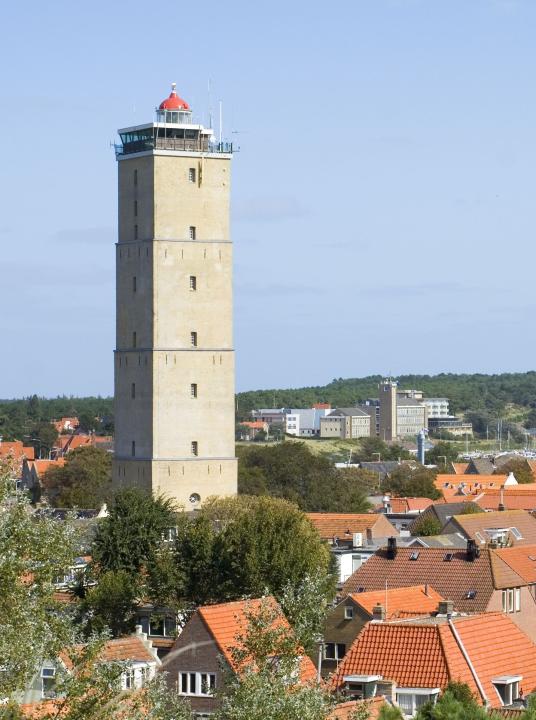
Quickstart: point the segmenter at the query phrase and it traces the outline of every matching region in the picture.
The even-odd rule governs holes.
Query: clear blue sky
[[[0,396],[112,393],[114,335],[114,251],[116,216],[116,164],[110,144],[118,127],[152,119],[153,107],[168,94],[171,80],[200,116],[207,113],[207,79],[211,77],[214,103],[224,98],[224,127],[242,147],[233,162],[233,237],[235,244],[235,336],[238,389],[297,386],[374,373],[525,370],[533,368],[536,348],[534,282],[536,134],[536,2],[532,0],[351,0],[335,2],[169,2],[39,2],[9,3],[2,13],[1,174],[1,330]]]

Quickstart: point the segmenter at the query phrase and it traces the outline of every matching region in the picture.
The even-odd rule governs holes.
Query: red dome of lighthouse
[[[176,90],[176,84],[172,82],[172,90],[168,98],[163,101],[162,102],[159,107],[160,110],[190,110],[188,103],[177,95]]]

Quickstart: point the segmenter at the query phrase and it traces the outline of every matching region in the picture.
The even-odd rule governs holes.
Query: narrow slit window
[[[189,237],[191,240],[195,240],[196,238],[196,227],[194,226],[190,226],[189,229]]]
[[[192,441],[191,444],[191,454],[194,456],[198,456],[198,441]]]
[[[134,216],[137,216],[138,214],[138,202],[136,199],[134,202]]]
[[[133,458],[136,454],[136,445],[135,441],[132,441],[131,446],[131,454]]]
[[[192,331],[190,334],[190,339],[192,348],[193,347],[197,347],[198,341],[197,333],[196,331]]]
[[[132,344],[133,348],[136,348],[137,346],[137,335],[136,331],[133,331],[132,336]]]
[[[196,169],[194,168],[189,168],[188,179],[189,177],[189,182],[194,183],[196,182]]]
[[[136,223],[134,226],[134,237],[136,241],[138,238],[138,226]]]
[[[133,175],[133,182],[134,186],[137,186],[138,184],[138,171],[139,170],[135,169]]]
[[[132,280],[132,284],[133,292],[136,293],[137,291],[137,277],[135,276],[133,276]]]
[[[191,397],[195,399],[198,395],[198,388],[197,383],[192,383],[190,386],[190,391]]]
[[[137,384],[133,383],[131,385],[131,398],[134,399],[136,398],[136,385]]]
[[[189,287],[191,291],[196,291],[197,289],[197,280],[196,276],[190,276],[189,279]]]

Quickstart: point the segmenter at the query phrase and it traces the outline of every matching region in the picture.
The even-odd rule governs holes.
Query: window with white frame
[[[520,611],[521,599],[521,588],[510,588],[502,591],[502,611],[505,613],[514,613]]]
[[[179,694],[184,695],[208,697],[213,695],[216,687],[216,677],[215,673],[201,672],[179,672]]]
[[[492,682],[496,690],[503,705],[506,706],[512,705],[515,700],[519,697],[519,684],[522,679],[522,676],[503,676],[492,679]]]
[[[434,689],[426,688],[397,688],[396,697],[397,703],[405,716],[411,717],[415,716],[419,709],[427,703],[431,701],[435,703],[439,693],[439,688]]]
[[[353,619],[354,615],[354,611],[353,607],[349,606],[346,606],[344,610],[344,616],[346,620],[350,620]]]
[[[43,699],[56,697],[56,693],[55,689],[56,685],[56,672],[55,668],[45,667],[41,669],[42,693],[42,697]]]
[[[146,664],[135,664],[128,667],[122,675],[122,683],[123,689],[131,690],[132,689],[138,689],[144,686],[149,678],[150,672],[149,673],[150,667]]]
[[[324,648],[324,658],[328,660],[334,660],[339,661],[343,659],[346,652],[346,645],[342,643],[336,643],[326,642]]]

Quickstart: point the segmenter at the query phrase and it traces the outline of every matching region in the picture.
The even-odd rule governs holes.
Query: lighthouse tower
[[[137,487],[170,497],[188,509],[197,508],[208,496],[236,494],[237,466],[234,449],[234,359],[232,325],[232,249],[229,224],[230,168],[233,149],[231,143],[215,142],[212,130],[194,123],[189,104],[178,96],[173,84],[171,94],[156,108],[156,121],[119,130],[120,144],[115,147],[118,164],[119,221],[116,263],[115,434],[114,487]]]

